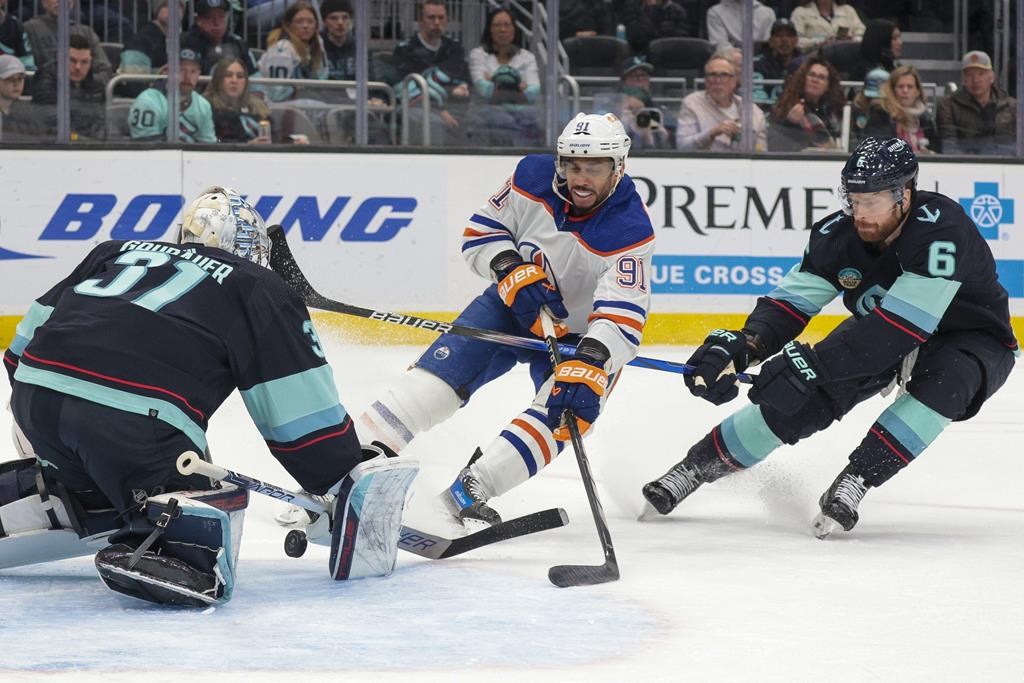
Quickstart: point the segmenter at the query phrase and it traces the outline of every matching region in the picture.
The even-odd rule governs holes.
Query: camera
[[[661,126],[662,120],[662,115],[660,110],[652,108],[645,108],[637,111],[635,115],[636,127],[641,128],[657,129]]]

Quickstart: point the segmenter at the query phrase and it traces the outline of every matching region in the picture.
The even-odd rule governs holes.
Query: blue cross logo
[[[1012,225],[1014,221],[1014,199],[1000,198],[998,183],[986,182],[974,182],[974,196],[958,199],[961,205],[975,223],[983,237],[987,240],[999,240],[999,229],[1001,225]]]

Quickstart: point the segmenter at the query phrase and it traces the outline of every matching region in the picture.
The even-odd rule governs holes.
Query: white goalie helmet
[[[614,181],[607,195],[601,202],[613,194],[624,174],[626,160],[631,144],[631,140],[620,120],[614,114],[587,114],[580,112],[568,123],[558,138],[555,159],[556,174],[552,182],[553,191],[565,200],[570,201],[562,192],[566,183],[565,163],[572,158],[611,158],[613,165]]]
[[[186,208],[178,240],[180,244],[196,243],[219,248],[264,267],[269,267],[270,251],[270,242],[264,220],[237,191],[230,188],[215,186],[206,189]]]

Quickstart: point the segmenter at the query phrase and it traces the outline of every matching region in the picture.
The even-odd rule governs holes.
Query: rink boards
[[[184,201],[212,184],[231,185],[244,192],[269,222],[285,226],[294,252],[311,281],[325,295],[357,305],[451,319],[484,285],[465,266],[459,253],[465,220],[502,185],[513,169],[518,157],[420,154],[258,153],[165,150],[129,151],[4,151],[0,163],[0,345],[6,345],[29,302],[69,272],[93,245],[107,239],[173,240]],[[649,209],[658,242],[652,270],[646,277],[653,294],[652,314],[644,334],[647,343],[694,343],[712,326],[738,326],[756,298],[772,288],[796,261],[806,245],[808,225],[837,209],[836,189],[842,158],[833,159],[631,158],[627,169]],[[1018,216],[1024,195],[1024,165],[924,161],[919,186],[947,194],[962,204],[994,251],[1019,335],[1024,327],[1024,233]],[[352,337],[374,343],[419,343],[430,338],[429,333],[333,315],[321,320]],[[811,338],[830,328],[844,311],[834,304],[809,332]]]

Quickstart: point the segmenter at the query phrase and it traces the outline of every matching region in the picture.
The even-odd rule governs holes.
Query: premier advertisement
[[[209,185],[230,185],[244,193],[269,222],[283,224],[300,265],[317,288],[330,297],[363,306],[411,312],[452,313],[464,306],[484,285],[461,263],[460,241],[466,218],[500,186],[515,167],[516,157],[156,151],[4,151],[0,166],[0,315],[16,320],[33,299],[68,273],[94,244],[107,239],[174,240],[183,204]],[[758,295],[768,292],[803,253],[809,225],[839,208],[836,193],[843,159],[828,160],[782,160],[633,158],[626,168],[648,208],[658,238],[652,281],[654,316],[743,314]],[[948,194],[960,203],[992,248],[1015,316],[1024,315],[1024,236],[1015,216],[1024,185],[1024,165],[957,164],[923,161],[919,187]]]

